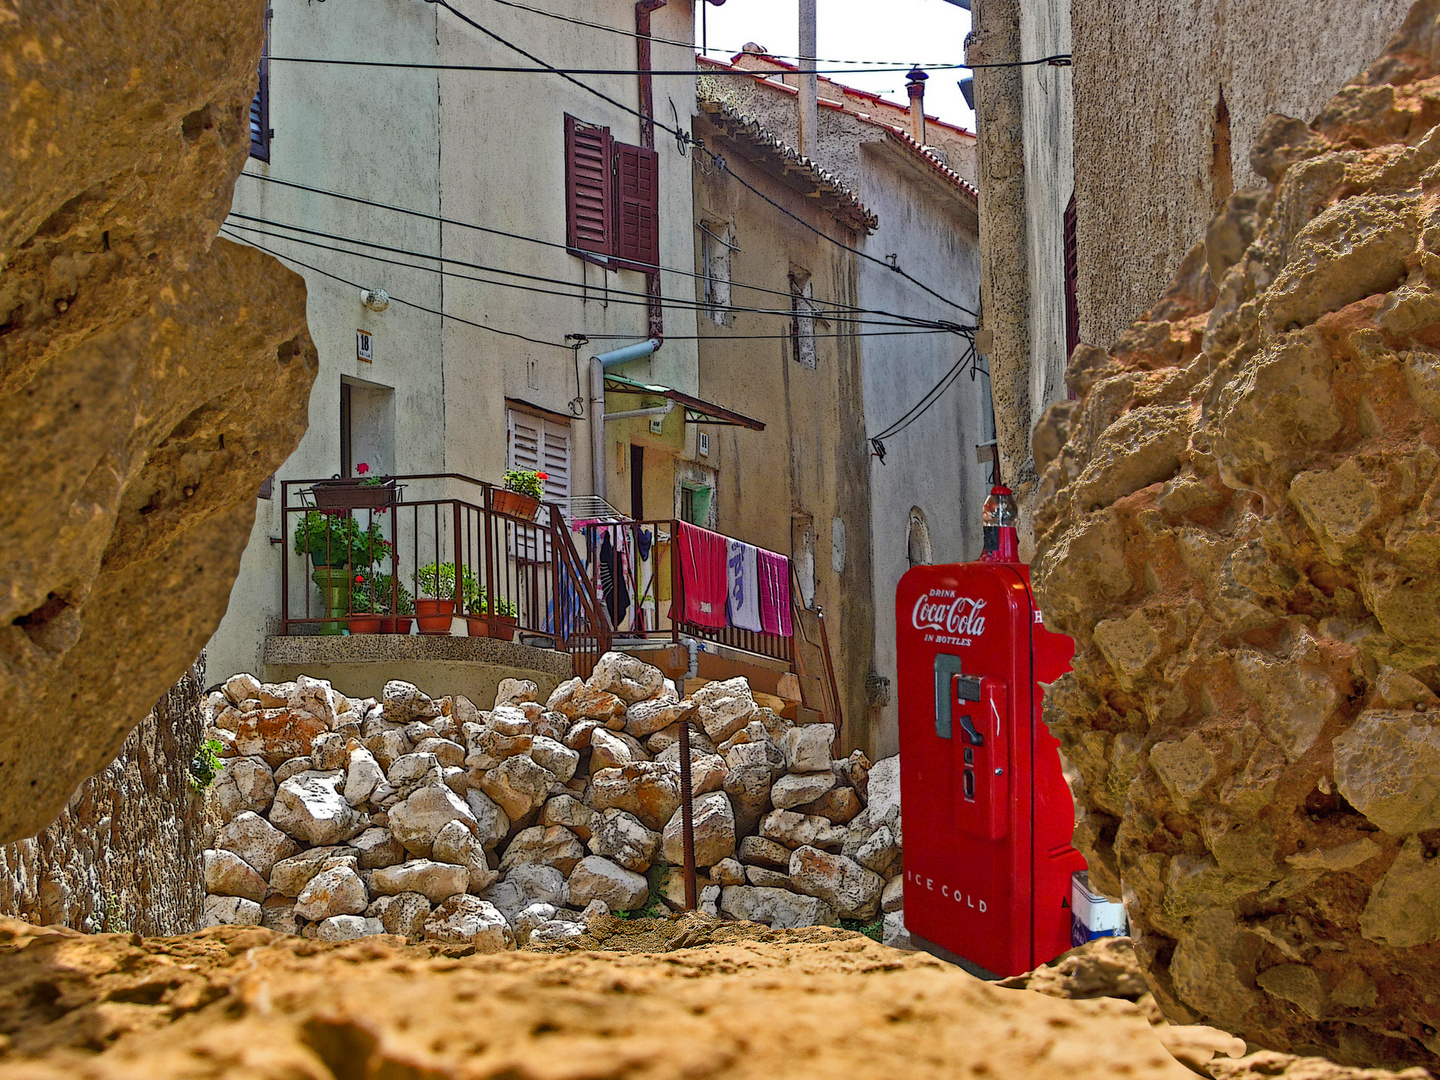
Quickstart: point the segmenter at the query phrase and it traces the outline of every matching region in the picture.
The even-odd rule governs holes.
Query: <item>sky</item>
[[[895,61],[903,65],[964,62],[964,39],[970,28],[970,12],[943,0],[887,0],[880,6],[869,0],[817,0],[817,53],[824,59]],[[722,59],[748,42],[756,42],[773,53],[796,54],[798,50],[798,5],[796,0],[729,0],[721,6],[697,3],[696,42],[701,42],[701,8],[707,8],[709,54]],[[926,90],[926,113],[974,130],[974,115],[966,106],[957,84],[964,71],[932,71]],[[828,76],[840,82],[882,95],[908,107],[903,71],[890,74]],[[837,66],[820,62],[818,68]]]

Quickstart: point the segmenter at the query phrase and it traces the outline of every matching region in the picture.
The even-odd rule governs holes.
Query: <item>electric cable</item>
[[[590,288],[584,285],[551,277],[506,269],[446,256],[431,254],[284,223],[231,210],[229,217],[266,224],[277,228],[388,252],[563,287],[568,290]],[[715,304],[687,298],[654,296],[644,293],[615,289],[605,291],[606,301],[625,306],[647,306],[656,299],[672,310],[711,310]],[[855,318],[848,314],[816,312],[810,316],[822,321],[884,326],[909,327],[955,332],[956,326],[939,320],[921,320],[907,317],[905,322],[876,319]],[[228,221],[231,227],[278,239],[284,239],[333,252],[371,258],[375,261],[427,272],[442,273],[446,271],[333,247],[298,237]],[[452,278],[582,301],[591,299],[585,292],[563,291],[448,272]],[[794,309],[769,309],[725,305],[726,312],[793,317]],[[636,299],[611,299],[611,297],[627,297]]]
[[[883,466],[887,452],[883,440],[893,438],[920,419],[944,394],[959,377],[967,363],[971,363],[972,382],[976,372],[989,374],[975,362],[978,358],[972,338],[956,364],[913,406],[901,418],[884,430],[868,440]]]
[[[424,0],[442,7],[486,36],[608,103],[673,136],[683,152],[685,147],[693,144],[723,168],[725,160],[685,132],[620,102],[579,79],[556,68],[490,30],[454,7],[448,0]],[[945,303],[978,319],[978,312],[946,297],[905,272],[899,265],[870,255],[831,237],[822,230],[787,209],[741,177],[726,168],[727,172],[739,183],[790,218],[829,242],[857,256],[889,269]]]
[[[345,59],[318,57],[272,56],[266,58],[272,62],[335,66],[386,68],[428,71],[449,71],[503,74],[551,74],[614,76],[637,76],[643,74],[666,77],[692,77],[709,74],[763,78],[796,73],[787,71],[761,71],[736,68],[714,71],[691,69],[652,69],[644,71],[634,68],[553,68],[521,67],[510,65],[475,65]],[[913,70],[912,65],[897,67],[877,67],[848,70],[832,69],[816,69],[813,73],[819,75],[846,74],[897,74]],[[968,65],[951,64],[931,68],[930,70],[970,70]],[[808,69],[802,74],[812,74]]]
[[[242,171],[239,176],[378,209],[382,209],[442,224],[446,224],[572,253],[573,249],[566,244],[403,207],[397,206],[278,178],[264,174]],[[827,300],[812,300],[812,303],[825,305],[829,309],[848,314],[870,314],[911,321],[917,318],[881,309],[865,308]],[[705,274],[663,265],[638,262],[627,262],[627,266],[645,270],[657,270],[696,280],[705,280]],[[730,287],[789,299],[792,295],[788,290],[782,290],[731,280]]]
[[[272,254],[276,253],[249,239],[230,230],[256,233],[270,238],[286,240],[331,252],[430,273],[445,273],[435,268],[419,266],[361,252],[354,252],[287,235],[238,224],[230,224],[221,230],[232,238]],[[958,332],[958,328],[945,326],[923,327],[916,326],[890,332],[860,331],[832,334],[811,334],[816,339],[850,337],[907,336]],[[581,294],[556,292],[535,287],[472,277],[468,275],[449,273],[449,277],[572,299],[585,299]],[[728,340],[775,340],[792,338],[792,333],[746,335],[666,335],[666,340],[699,340],[711,337],[722,337]],[[494,332],[542,344],[570,349],[574,346],[561,346],[513,332],[500,330],[480,324],[469,323]],[[364,287],[354,282],[323,271],[288,255],[277,255],[359,289]],[[391,300],[460,322],[467,322],[462,318],[446,313],[434,311],[392,296]],[[641,334],[626,335],[587,335],[594,340],[633,340]],[[795,318],[792,311],[773,310],[759,313]],[[416,257],[448,262],[457,260],[410,252]],[[902,324],[881,322],[867,325],[898,326]],[[628,306],[645,306],[644,301],[632,301]],[[824,322],[828,321],[812,314],[808,318]],[[671,307],[676,310],[686,310],[677,304]]]
[[[517,332],[502,330],[445,313],[392,295],[389,299],[395,303],[499,335],[569,352],[570,346],[531,337]],[[271,256],[294,264],[359,290],[365,288],[358,283],[305,262],[292,256],[282,254],[237,234],[222,225],[220,232],[234,240],[250,246]]]

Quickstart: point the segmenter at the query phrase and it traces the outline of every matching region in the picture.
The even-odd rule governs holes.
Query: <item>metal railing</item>
[[[513,494],[461,474],[423,474],[387,478],[378,482],[291,480],[280,483],[285,550],[281,576],[281,634],[399,633],[456,634],[514,640],[516,635],[574,655],[576,674],[588,675],[611,641],[609,622],[595,604],[583,563],[556,506],[515,507]]]
[[[730,627],[714,628],[685,621],[685,581],[675,540],[682,524],[675,518],[637,521],[573,522],[576,548],[588,570],[591,594],[609,620],[616,638],[680,641],[682,637],[691,637],[787,664],[793,664],[793,638]]]

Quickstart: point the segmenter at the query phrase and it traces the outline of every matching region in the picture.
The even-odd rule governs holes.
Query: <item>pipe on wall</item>
[[[644,341],[593,356],[590,362],[591,384],[590,397],[591,402],[590,423],[593,487],[594,494],[603,499],[607,492],[607,475],[605,453],[605,406],[604,373],[607,368],[651,355],[662,345],[659,338],[653,337]]]

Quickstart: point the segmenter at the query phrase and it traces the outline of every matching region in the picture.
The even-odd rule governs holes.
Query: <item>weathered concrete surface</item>
[[[0,912],[44,924],[60,925],[88,932],[184,933],[198,928],[204,889],[202,858],[205,828],[203,797],[189,783],[190,766],[202,733],[200,706],[204,682],[204,665],[198,661],[152,709],[124,742],[119,756],[102,773],[83,782],[54,823],[35,837],[0,848]]]
[[[1262,196],[1236,195],[1205,246],[1193,248],[1169,292],[1108,352],[1077,348],[1067,376],[1081,399],[1051,408],[1036,441],[1060,448],[1041,478],[1035,581],[1048,624],[1077,640],[1074,669],[1046,697],[1046,718],[1079,776],[1077,842],[1090,861],[1092,883],[1126,899],[1138,953],[1161,1007],[1173,1020],[1210,1022],[1262,1046],[1368,1064],[1432,1064],[1439,1060],[1440,872],[1434,859],[1440,804],[1434,777],[1440,681],[1440,351],[1440,1],[1421,0],[1381,61],[1324,107],[1313,125],[1272,117],[1251,157],[1272,185]]]
[[[9,1052],[0,1062],[2,1078],[221,1077],[533,1077],[540,1080],[593,1076],[633,1079],[681,1076],[766,1080],[779,1076],[915,1077],[956,1076],[1098,1080],[1121,1073],[1142,1080],[1183,1080],[1191,1074],[1165,1052],[1134,1005],[1119,1001],[1066,1001],[988,985],[924,955],[903,954],[843,930],[749,931],[728,942],[687,949],[682,929],[659,955],[586,952],[475,954],[473,946],[406,946],[393,937],[330,946],[255,928],[223,927],[180,938],[145,940],[113,936],[63,938],[19,923],[0,922],[0,1029]]]
[[[194,659],[223,612],[253,514],[255,489],[292,450],[305,426],[305,404],[318,361],[304,325],[304,283],[264,254],[212,240],[229,204],[232,184],[248,153],[248,111],[261,41],[263,2],[178,7],[153,0],[127,0],[103,8],[53,1],[0,8],[0,96],[7,104],[0,177],[0,443],[7,479],[0,509],[0,841],[31,835],[49,823],[83,778],[107,766],[147,702],[156,701]]]
[[[1107,348],[1177,272],[1184,255],[1233,191],[1264,184],[1249,164],[1249,151],[1269,114],[1280,113],[1309,121],[1352,76],[1379,54],[1404,17],[1411,0],[1373,0],[1342,6],[1291,0],[1235,3],[1230,0],[1138,0],[1127,5],[1123,19],[1107,0],[1076,0],[1073,6],[1075,188],[1078,214],[1078,299],[1082,340]]]

